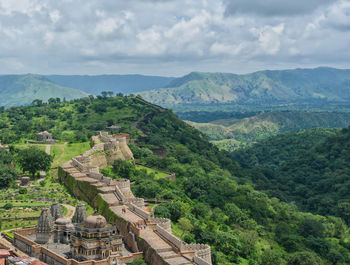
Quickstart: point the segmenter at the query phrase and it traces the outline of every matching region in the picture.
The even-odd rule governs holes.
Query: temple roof
[[[103,228],[107,226],[107,222],[105,218],[97,213],[96,213],[92,215],[87,217],[84,224],[85,228]]]

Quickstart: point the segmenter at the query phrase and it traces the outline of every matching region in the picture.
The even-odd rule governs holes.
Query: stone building
[[[125,249],[122,237],[119,233],[115,225],[108,223],[104,217],[96,213],[90,216],[86,217],[86,210],[84,204],[79,204],[76,208],[73,218],[73,224],[70,219],[63,217],[60,205],[55,201],[50,208],[43,208],[35,230],[35,234],[31,235],[29,239],[34,239],[36,243],[44,245],[50,250],[74,259],[78,261],[84,261],[95,260],[93,261],[105,260],[111,256],[112,258],[121,257]]]
[[[103,216],[96,213],[86,218],[84,224],[79,224],[75,225],[75,229],[71,236],[71,242],[70,240],[72,256],[77,260],[83,261],[86,260],[101,260],[109,257],[112,252],[117,252],[121,253],[123,248],[122,236],[118,234],[115,225],[108,224]]]
[[[36,229],[36,239],[35,241],[40,244],[44,244],[49,242],[54,226],[53,219],[50,211],[49,208],[44,208],[42,211],[37,224]]]
[[[21,187],[25,187],[30,185],[30,177],[26,176],[22,176],[20,179],[20,185]]]
[[[44,131],[37,134],[37,141],[50,144],[54,144],[55,142],[56,141],[52,138],[52,134],[46,131]]]

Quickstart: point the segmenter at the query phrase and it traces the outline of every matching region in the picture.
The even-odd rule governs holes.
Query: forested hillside
[[[288,133],[272,137],[245,150],[235,152],[233,155],[234,159],[256,170],[262,169],[263,174],[257,174],[252,180],[258,189],[267,191],[271,195],[276,196],[288,202],[295,202],[298,206],[302,210],[325,215],[334,215],[342,217],[348,223],[350,223],[350,216],[349,212],[350,200],[349,188],[350,184],[349,176],[350,172],[350,128],[333,131],[318,129],[303,131],[295,133]]]
[[[305,102],[314,103],[322,101],[327,102],[335,101],[340,102],[350,102],[350,70],[344,70],[329,68],[317,68],[315,69],[304,69],[269,71],[262,71],[244,75],[240,75],[225,73],[202,73],[194,72],[180,78],[173,80],[167,87],[140,93],[147,100],[168,107],[177,104],[210,104],[233,103],[275,104],[279,102],[298,104]]]
[[[319,128],[343,128],[350,125],[350,113],[324,112],[283,111],[274,111],[270,112],[262,112],[252,116],[244,118],[236,118],[238,115],[234,118],[230,119],[215,120],[205,123],[187,122],[192,126],[204,133],[209,139],[221,149],[224,149],[230,151],[237,149],[239,147],[249,146],[270,136],[289,131],[296,131],[304,129]]]
[[[130,145],[137,160],[175,172],[177,177],[175,181],[163,178],[159,179],[143,170],[138,170],[133,163],[118,161],[113,167],[111,175],[129,178],[134,182],[133,190],[136,196],[163,200],[155,209],[155,215],[172,218],[174,232],[188,242],[208,243],[212,248],[213,263],[222,265],[229,264],[293,265],[298,264],[318,265],[323,264],[350,264],[350,236],[348,228],[342,219],[336,217],[315,215],[298,211],[294,204],[286,203],[270,197],[246,184],[260,173],[260,169],[250,169],[234,160],[230,154],[219,150],[209,142],[202,133],[180,120],[170,111],[148,103],[139,98],[130,97],[90,97],[70,102],[51,101],[47,104],[24,107],[14,107],[0,113],[1,132],[0,136],[4,143],[9,145],[34,137],[36,132],[43,130],[53,132],[55,138],[62,141],[73,142],[86,141],[99,130],[103,130],[108,125],[120,125],[122,132],[130,133],[136,142]],[[164,151],[167,156],[158,157],[151,152],[155,149]]]

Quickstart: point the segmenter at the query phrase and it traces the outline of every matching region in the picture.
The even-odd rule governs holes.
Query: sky
[[[342,68],[350,68],[350,0],[58,0],[0,0],[0,74],[20,74],[25,73],[48,74],[137,74],[175,76],[180,76],[193,71],[245,73],[268,69],[308,68],[322,66]]]

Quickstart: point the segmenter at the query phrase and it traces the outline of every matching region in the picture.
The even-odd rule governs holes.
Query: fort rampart
[[[59,167],[58,175],[61,180],[75,196],[86,201],[104,215],[109,222],[114,222],[128,247],[135,252],[139,252],[143,251],[145,259],[151,264],[159,265],[172,264],[189,264],[193,262],[200,265],[211,265],[211,256],[210,247],[206,245],[191,245],[187,244],[175,236],[171,232],[171,223],[169,219],[163,218],[151,218],[151,214],[144,210],[144,200],[141,198],[135,198],[130,189],[130,180],[115,180],[105,177],[98,171],[98,167],[93,163],[95,159],[74,158]],[[97,141],[110,142],[111,137],[105,133],[100,133],[98,137],[94,137],[95,146],[101,144]],[[85,154],[95,154],[92,152],[85,152]],[[170,253],[167,258],[164,253]],[[126,214],[121,210],[127,209]],[[95,169],[90,173],[92,167]],[[90,161],[89,165],[83,164],[89,162]],[[145,231],[141,230],[144,226]]]

